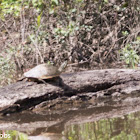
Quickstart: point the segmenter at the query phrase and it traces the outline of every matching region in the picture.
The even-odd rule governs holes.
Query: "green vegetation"
[[[8,140],[28,140],[28,136],[26,134],[13,130],[2,130],[1,129],[0,134],[1,139]]]
[[[1,53],[0,56],[0,80],[2,85],[7,84],[9,84],[13,81],[15,72],[16,71],[15,67],[16,68],[14,61],[11,61],[12,58],[15,53],[14,54],[15,50],[11,47],[7,49],[6,48],[5,52]],[[7,54],[6,56],[4,55]]]
[[[136,67],[139,62],[140,64],[140,56],[138,54],[140,46],[140,39],[138,38],[137,37],[137,41],[133,42],[130,44],[128,44],[122,49],[121,54],[121,59],[125,61],[126,64],[130,67],[135,68]]]
[[[0,81],[1,85],[9,84],[15,80],[15,75],[23,73],[27,69],[35,65],[48,61],[52,61],[58,64],[58,65],[66,59],[68,59],[69,63],[88,62],[91,69],[97,67],[100,63],[103,68],[108,65],[110,68],[112,63],[116,63],[121,60],[119,53],[121,50],[121,59],[131,67],[133,67],[139,62],[138,58],[140,53],[140,49],[135,47],[136,45],[137,39],[140,35],[139,29],[140,23],[139,15],[140,15],[140,0],[134,0],[119,2],[106,0],[96,1],[89,0],[88,2],[84,0],[34,0],[30,1],[26,0],[0,0],[0,50],[3,54],[0,54],[0,74],[2,74]],[[86,67],[83,63],[82,67]],[[139,46],[138,42],[137,46]]]

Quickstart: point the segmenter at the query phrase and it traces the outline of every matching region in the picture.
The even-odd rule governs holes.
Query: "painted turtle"
[[[23,78],[21,79],[26,79],[24,78],[31,79],[36,79],[42,81],[46,79],[49,79],[60,76],[61,73],[63,72],[67,65],[67,61],[66,61],[62,63],[60,67],[55,66],[52,64],[46,64],[48,63],[44,64],[41,64],[36,66],[23,74]]]

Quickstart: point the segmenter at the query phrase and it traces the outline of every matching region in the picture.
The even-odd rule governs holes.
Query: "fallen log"
[[[47,104],[49,108],[49,103],[48,101],[51,101],[51,106],[53,101],[57,103],[57,101],[58,97],[63,99],[63,97],[65,101],[71,99],[86,99],[88,100],[94,97],[94,99],[102,97],[111,96],[122,96],[120,95],[135,93],[140,92],[140,70],[126,69],[105,69],[103,70],[93,70],[74,73],[64,74],[62,74],[60,78],[49,80],[46,81],[47,85],[41,82],[31,82],[21,81],[2,88],[0,90],[0,114],[3,115],[29,109],[34,109],[34,107],[38,105],[39,108],[41,103],[42,103],[47,101]]]

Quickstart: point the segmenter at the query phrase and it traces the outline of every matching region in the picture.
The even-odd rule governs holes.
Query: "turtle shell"
[[[24,73],[24,77],[30,78],[43,79],[48,79],[59,76],[61,73],[62,72],[58,70],[58,67],[57,67],[52,64],[41,64],[33,68],[27,72]]]

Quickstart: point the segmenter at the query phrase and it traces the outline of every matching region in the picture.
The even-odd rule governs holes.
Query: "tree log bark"
[[[49,107],[49,103],[48,101],[51,101],[50,106],[54,103],[54,104],[59,102],[57,102],[58,96],[60,100],[61,99],[70,100],[70,99],[75,100],[80,99],[84,100],[84,99],[88,100],[92,98],[97,99],[102,97],[111,96],[120,96],[126,94],[132,94],[140,92],[140,70],[126,69],[106,69],[102,70],[93,70],[74,73],[64,74],[61,75],[60,78],[56,78],[51,80],[46,80],[47,85],[41,82],[29,82],[21,81],[2,88],[0,90],[0,114],[3,115],[10,113],[18,112],[24,110],[30,109],[34,109],[35,106],[42,107],[42,106],[38,106],[42,103],[47,101],[47,106]]]

